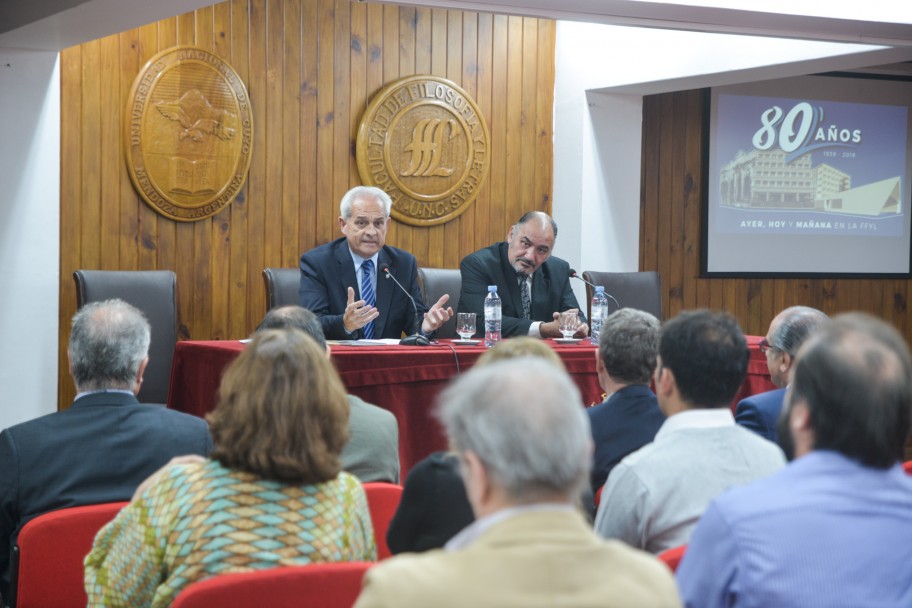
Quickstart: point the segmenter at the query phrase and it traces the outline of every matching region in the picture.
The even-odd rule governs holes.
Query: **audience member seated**
[[[461,530],[474,521],[474,516],[459,472],[455,455],[445,452],[436,452],[421,461],[411,469],[407,477],[399,506],[387,533],[387,543],[392,553],[421,552],[441,547]],[[484,353],[476,363],[476,367],[484,366],[496,361],[526,356],[542,358],[564,371],[564,365],[553,349],[539,341],[528,337],[519,337],[502,341]]]
[[[221,383],[218,406],[209,416],[214,448],[211,459],[188,457],[172,461],[140,486],[129,505],[109,524],[100,531],[86,560],[86,589],[91,606],[167,607],[187,585],[217,574],[321,562],[374,560],[377,554],[364,490],[356,477],[341,471],[339,456],[346,441],[348,408],[342,384],[322,348],[299,330],[263,330],[228,368]]]
[[[527,608],[565,606],[667,607],[680,605],[670,571],[656,559],[617,542],[603,542],[593,532],[575,503],[587,481],[592,457],[590,432],[579,392],[567,374],[546,361],[530,358],[520,358],[471,369],[443,393],[439,414],[458,459],[470,503],[478,520],[447,543],[446,548],[421,554],[394,556],[368,571],[356,608],[419,606],[433,608],[515,606]]]
[[[603,489],[595,524],[598,533],[607,538],[616,538],[655,554],[687,543],[693,528],[710,501],[729,487],[768,476],[782,467],[786,461],[778,446],[735,424],[730,403],[745,377],[749,356],[746,340],[737,323],[730,315],[705,311],[684,312],[666,324],[661,333],[654,381],[659,405],[668,417],[651,443],[624,458],[612,471]]]
[[[655,395],[648,385],[655,370],[660,328],[660,321],[650,313],[625,307],[613,313],[604,322],[596,358],[596,368],[600,384],[607,397],[605,401],[588,409],[595,449],[591,483],[593,493],[597,492],[604,484],[610,472],[625,456],[651,442],[666,419],[659,406]]]
[[[910,428],[910,404],[912,400],[912,364],[907,346],[897,330],[865,314],[840,315],[821,329],[799,350],[779,430],[780,437],[789,435],[796,459],[772,477],[726,493],[712,503],[697,525],[678,572],[678,584],[688,607],[754,606],[842,608],[863,606],[912,607],[912,480],[903,472],[900,461]]]
[[[356,396],[348,394],[347,398],[350,410],[349,417],[349,438],[340,456],[342,469],[358,477],[362,482],[385,481],[399,484],[399,453],[397,420],[391,412],[366,402]],[[257,330],[297,328],[310,336],[330,355],[330,348],[325,339],[319,318],[312,312],[300,306],[284,306],[269,311],[259,326]]]
[[[740,401],[737,405],[735,419],[737,423],[774,442],[777,441],[776,425],[780,414],[787,385],[796,354],[808,337],[829,319],[826,314],[816,309],[804,306],[793,306],[782,311],[771,322],[767,335],[760,344],[761,351],[765,354],[771,379],[778,389],[750,396]]]
[[[202,419],[156,406],[140,404],[136,399],[148,361],[150,326],[140,311],[120,299],[86,304],[73,318],[68,353],[70,371],[77,391],[76,399],[69,408],[9,428],[0,433],[0,589],[5,600],[9,600],[10,560],[11,549],[25,523],[46,512],[68,507],[128,500],[142,481],[174,456],[189,454],[207,455],[212,446],[207,424]]]

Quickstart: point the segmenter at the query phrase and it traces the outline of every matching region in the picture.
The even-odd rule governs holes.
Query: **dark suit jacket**
[[[549,322],[553,320],[553,313],[580,307],[570,287],[569,280],[569,264],[563,260],[552,256],[537,269],[533,275],[531,294],[532,298],[531,319],[523,319],[520,292],[515,270],[509,262],[507,255],[508,243],[501,242],[467,255],[462,261],[460,267],[462,284],[458,312],[476,312],[476,335],[484,335],[484,303],[488,285],[496,285],[498,294],[502,301],[502,337],[526,336],[533,321]],[[580,309],[580,320],[585,323],[585,313]]]
[[[597,492],[604,484],[610,472],[623,458],[654,440],[656,434],[666,419],[659,407],[655,395],[649,387],[644,385],[630,385],[617,391],[604,402],[588,409],[588,413],[595,447],[594,462],[591,477],[593,492]]]
[[[140,404],[133,395],[122,393],[93,393],[77,399],[69,409],[44,416],[9,428],[0,433],[0,569],[3,592],[8,598],[10,552],[23,525],[40,514],[67,507],[129,500],[139,484],[175,456],[190,454],[208,455],[212,446],[207,424],[203,419],[157,406]]]
[[[777,432],[776,427],[778,418],[782,408],[786,388],[781,388],[775,390],[753,395],[742,400],[737,405],[735,418],[737,423],[755,432],[770,441],[777,442]]]
[[[360,290],[347,241],[344,237],[315,248],[303,254],[300,260],[301,282],[299,292],[301,305],[315,313],[320,319],[326,338],[339,340],[363,338],[363,332],[360,328],[351,334],[346,333],[343,323],[344,310],[347,304],[347,287],[354,287],[356,298],[360,300]],[[427,308],[423,302],[417,278],[417,263],[415,257],[406,251],[385,245],[379,253],[376,271],[378,275],[376,294],[376,307],[380,314],[374,322],[374,338],[400,338],[402,333],[411,334],[417,331],[415,311],[405,294],[379,270],[384,263],[389,264],[390,271],[412,296],[418,309],[418,318],[422,320]]]

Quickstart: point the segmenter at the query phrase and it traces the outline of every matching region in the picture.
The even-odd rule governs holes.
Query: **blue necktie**
[[[375,306],[375,296],[372,284],[373,263],[370,258],[362,263],[361,296],[368,306]],[[363,338],[368,339],[373,338],[374,320],[363,327]]]

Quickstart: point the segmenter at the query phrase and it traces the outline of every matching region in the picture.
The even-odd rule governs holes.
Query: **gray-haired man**
[[[8,599],[10,552],[23,525],[42,513],[67,507],[129,500],[140,483],[175,456],[191,454],[207,455],[212,446],[206,422],[197,417],[156,406],[140,404],[136,398],[148,360],[150,326],[140,311],[120,299],[86,304],[73,318],[68,354],[70,369],[77,391],[76,399],[69,409],[44,416],[9,428],[0,433],[0,586]]]
[[[387,606],[481,607],[506,606],[542,607],[587,605],[636,607],[680,605],[669,571],[656,560],[621,543],[603,541],[596,536],[576,506],[576,500],[586,482],[591,460],[590,432],[578,390],[565,372],[540,359],[518,358],[474,369],[461,377],[442,396],[440,415],[452,446],[459,457],[468,497],[478,519],[441,549],[418,555],[404,554],[388,560],[369,571],[356,608]]]

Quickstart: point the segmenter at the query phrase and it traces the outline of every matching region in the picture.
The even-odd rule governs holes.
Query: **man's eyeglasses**
[[[768,351],[773,350],[780,350],[770,344],[765,337],[759,341],[758,347],[761,353],[765,355]]]

